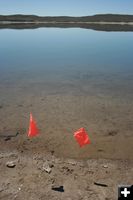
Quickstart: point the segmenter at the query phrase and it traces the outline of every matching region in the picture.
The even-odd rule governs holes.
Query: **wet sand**
[[[27,199],[31,200],[42,199],[64,199],[85,200],[89,198],[99,200],[103,199],[112,200],[117,198],[117,188],[118,184],[132,184],[132,176],[133,156],[132,152],[133,142],[133,126],[132,119],[133,115],[132,86],[132,79],[128,78],[129,83],[122,77],[116,80],[116,76],[108,76],[98,75],[96,80],[96,73],[94,76],[80,73],[69,75],[67,79],[62,78],[53,80],[51,75],[51,80],[45,79],[39,79],[40,75],[35,73],[36,79],[32,77],[24,79],[19,78],[16,85],[16,79],[12,79],[8,77],[1,82],[0,89],[1,96],[0,105],[0,166],[1,170],[0,191],[0,196],[2,200],[17,199]],[[81,127],[85,127],[91,140],[91,144],[84,147],[80,148],[73,137],[73,133]],[[37,138],[29,139],[27,134],[29,123],[29,113],[32,112],[35,119],[40,130],[40,134]],[[52,172],[49,174],[42,169],[43,164],[47,161],[52,165]],[[60,186],[63,185],[65,190],[63,194],[51,190],[52,186]],[[16,166],[12,169],[6,166],[6,161],[16,161]],[[108,187],[101,187],[94,184],[96,182],[105,183]],[[15,137],[11,137],[6,141],[8,135],[15,136],[16,132],[20,133]],[[110,195],[108,198],[108,191]]]
[[[43,78],[38,74],[34,72],[33,76],[26,75],[28,76],[19,79],[13,78],[7,76],[7,80],[1,81],[0,91],[1,95],[0,106],[0,119],[1,123],[0,130],[0,135],[4,135],[9,133],[14,134],[19,130],[21,132],[25,130],[23,134],[23,142],[27,142],[27,138],[26,131],[28,130],[29,122],[29,115],[31,111],[35,119],[40,130],[40,134],[37,140],[38,144],[36,148],[38,152],[43,150],[54,151],[57,156],[68,158],[84,159],[93,158],[124,159],[133,159],[132,153],[133,139],[133,125],[132,120],[133,114],[132,79],[130,79],[130,75],[122,75],[117,78],[115,75],[103,74],[96,75],[96,73],[90,73],[90,75],[81,73],[75,73],[71,70],[71,75],[66,73],[65,76],[60,73],[49,75],[48,78]],[[73,133],[81,127],[84,127],[88,133],[91,140],[91,145],[86,146],[80,149],[73,137]],[[14,148],[18,146],[18,143],[14,144]]]
[[[19,104],[10,106],[5,109],[1,107],[1,123],[2,121],[1,130],[1,135],[11,134],[12,135],[16,134],[17,129],[19,133],[23,131],[23,142],[27,144],[27,136],[26,131],[28,130],[29,116],[29,112],[32,111],[34,117],[40,130],[40,134],[37,139],[38,143],[34,145],[34,141],[36,141],[36,139],[33,140],[33,144],[38,152],[45,151],[46,148],[49,151],[54,151],[57,156],[68,158],[78,158],[76,159],[85,158],[99,158],[122,159],[132,159],[132,147],[133,143],[132,130],[133,128],[131,119],[132,115],[132,111],[129,107],[133,105],[131,103],[127,110],[127,105],[123,102],[121,106],[120,106],[119,102],[115,101],[113,107],[112,104],[113,100],[104,100],[104,101],[99,98],[85,96],[61,95],[62,96],[55,95],[51,95],[39,98],[33,97],[33,102],[29,100],[26,105]],[[84,127],[88,133],[91,140],[91,145],[88,145],[83,148],[79,148],[78,144],[76,142],[73,137],[73,133],[81,127]],[[12,139],[10,142],[13,146],[14,149],[20,146],[17,142],[12,144]],[[4,116],[8,109],[8,114],[5,121]],[[20,135],[16,136],[19,140]],[[33,105],[36,105],[34,109]]]

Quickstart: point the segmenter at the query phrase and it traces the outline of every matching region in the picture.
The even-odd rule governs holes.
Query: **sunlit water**
[[[25,85],[32,81],[33,84],[41,84],[45,83],[50,88],[46,91],[50,93],[50,89],[56,89],[56,93],[60,92],[59,84],[57,89],[55,83],[61,84],[64,83],[68,84],[68,88],[70,82],[77,81],[80,85],[85,84],[85,85],[90,84],[94,87],[94,85],[100,84],[96,89],[103,89],[109,86],[123,87],[122,92],[125,87],[126,94],[132,88],[133,62],[133,58],[132,54],[133,50],[133,39],[132,41],[133,33],[131,32],[102,32],[80,29],[41,28],[43,29],[27,30],[0,30],[0,85],[8,84],[11,86],[22,86],[22,82]],[[69,89],[72,90],[71,86]]]
[[[39,99],[47,96],[48,95],[75,95],[93,97],[102,99],[107,98],[111,100],[113,106],[113,100],[123,101],[127,106],[129,102],[133,102],[133,55],[132,57],[133,47],[133,32],[104,32],[81,29],[73,28],[66,29],[56,28],[40,28],[42,29],[24,30],[16,30],[6,29],[0,30],[0,106],[5,109],[0,109],[1,114],[5,115],[5,119],[14,112],[14,118],[12,121],[14,124],[15,114],[19,117],[20,109],[24,112],[30,112],[31,108],[28,105],[34,104],[32,108],[33,110],[38,108],[41,103],[39,103]],[[21,104],[26,105],[27,109],[25,110],[21,108]],[[14,106],[20,105],[16,111]]]
[[[103,157],[105,157],[104,151],[112,158],[115,147],[118,153],[117,158],[123,158],[119,153],[125,149],[117,150],[118,143],[114,144],[115,141],[111,143],[106,142],[105,149],[96,134],[101,135],[116,134],[131,136],[133,131],[133,56],[133,32],[104,32],[81,29],[73,28],[66,29],[56,28],[40,28],[42,29],[24,30],[16,30],[6,29],[0,30],[0,134],[15,134],[17,129],[23,130],[27,131],[29,120],[29,113],[32,112],[36,119],[41,132],[41,137],[45,136],[43,140],[38,140],[42,145],[41,149],[46,146],[51,150],[55,150],[58,155],[80,157],[88,157],[88,155],[97,156],[98,149],[103,149]],[[91,146],[83,152],[77,148],[76,143],[72,138],[73,131],[83,126],[88,130],[93,141]],[[129,157],[130,153],[130,147],[128,153],[123,154]],[[125,147],[129,141],[121,140],[126,142]]]

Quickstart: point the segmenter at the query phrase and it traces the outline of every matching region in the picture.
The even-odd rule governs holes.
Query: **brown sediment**
[[[60,157],[81,159],[96,158],[121,159],[133,159],[132,152],[133,139],[132,135],[133,127],[131,123],[132,109],[132,103],[128,105],[123,101],[120,105],[120,102],[115,99],[110,100],[105,97],[101,99],[94,96],[74,95],[58,95],[54,94],[52,95],[45,95],[45,101],[42,101],[42,97],[38,98],[39,97],[35,96],[31,99],[26,97],[25,105],[22,107],[15,106],[5,108],[1,110],[1,121],[6,114],[6,118],[1,125],[1,129],[0,134],[6,136],[6,134],[11,135],[15,135],[17,131],[26,130],[29,124],[29,113],[32,107],[33,115],[37,122],[38,126],[40,130],[40,135],[36,140],[35,138],[36,143],[28,144],[26,132],[21,139],[25,144],[30,151],[29,145],[33,148],[35,148],[37,152],[42,153],[40,152],[46,150],[50,152],[54,150],[55,154]],[[84,127],[88,133],[91,140],[91,145],[87,145],[80,149],[72,134],[81,127]],[[19,148],[19,134],[15,141],[11,139],[10,143],[7,144],[14,150]],[[34,106],[29,107],[29,100]],[[5,146],[5,142],[0,144]],[[1,137],[0,139],[2,143],[3,142]],[[104,103],[105,107],[102,107]]]
[[[0,103],[2,107],[0,110],[0,199],[37,200],[50,200],[58,199],[73,200],[90,199],[95,200],[108,199],[112,200],[117,199],[117,189],[118,185],[125,184],[127,185],[132,184],[133,164],[133,156],[132,152],[133,142],[133,93],[132,74],[123,78],[119,75],[115,76],[108,73],[108,77],[104,74],[87,72],[76,72],[70,69],[68,74],[64,72],[65,76],[60,73],[56,80],[57,72],[53,73],[51,80],[44,69],[43,76],[40,75],[37,71],[29,73],[20,80],[16,79],[6,81],[2,80],[0,86],[0,92],[1,96]],[[84,127],[88,134],[91,140],[91,144],[80,148],[74,138],[73,133],[81,127]],[[32,139],[27,138],[27,132],[29,124],[29,115],[31,111],[40,130],[40,135]],[[62,188],[62,185],[64,190],[62,194],[57,191],[53,191],[52,188]],[[7,168],[7,162],[14,163],[14,168]],[[99,187],[96,183],[109,186],[107,187]]]
[[[7,100],[3,109],[0,110],[0,118],[1,122],[0,131],[0,135],[10,136],[20,132],[16,137],[11,137],[9,141],[0,136],[0,199],[7,200],[14,198],[21,200],[29,199],[35,200],[39,199],[41,200],[70,199],[74,200],[87,199],[99,200],[104,199],[116,200],[117,196],[117,187],[121,184],[132,184],[132,177],[133,155],[132,153],[133,139],[132,133],[133,129],[131,119],[133,112],[132,101],[128,100],[128,105],[126,99],[116,98],[98,92],[94,93],[90,90],[86,93],[82,92],[78,95],[76,86],[71,89],[63,87],[63,91],[55,86],[49,90],[35,90],[30,93],[31,88],[16,93],[16,96],[9,96],[7,90],[5,96]],[[88,133],[91,140],[91,144],[80,148],[72,135],[79,127],[84,127]],[[27,132],[29,124],[29,114],[31,110],[40,130],[40,135],[32,139],[27,138]],[[8,168],[6,165],[8,161],[15,164],[14,168]],[[63,192],[55,191],[51,188],[59,188],[63,186]],[[100,183],[109,187],[101,187],[94,183]],[[51,171],[49,174],[45,168],[47,164]],[[3,93],[1,85],[1,93]]]

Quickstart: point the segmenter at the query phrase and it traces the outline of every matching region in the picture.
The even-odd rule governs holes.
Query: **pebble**
[[[10,161],[6,163],[6,166],[10,168],[13,168],[17,165],[13,162],[15,161]]]
[[[43,164],[42,170],[48,172],[46,173],[51,173],[52,169],[49,164],[48,161],[44,161],[46,162]]]
[[[108,168],[108,165],[103,165],[104,168]]]

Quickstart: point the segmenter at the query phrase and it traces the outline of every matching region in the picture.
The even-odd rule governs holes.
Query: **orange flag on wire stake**
[[[34,120],[32,115],[30,112],[30,122],[29,126],[28,137],[33,137],[39,134],[39,129],[37,128],[35,120]]]
[[[84,128],[81,128],[75,132],[74,135],[75,139],[76,139],[80,146],[81,147],[87,144],[90,144],[91,143],[86,131],[85,130]]]

